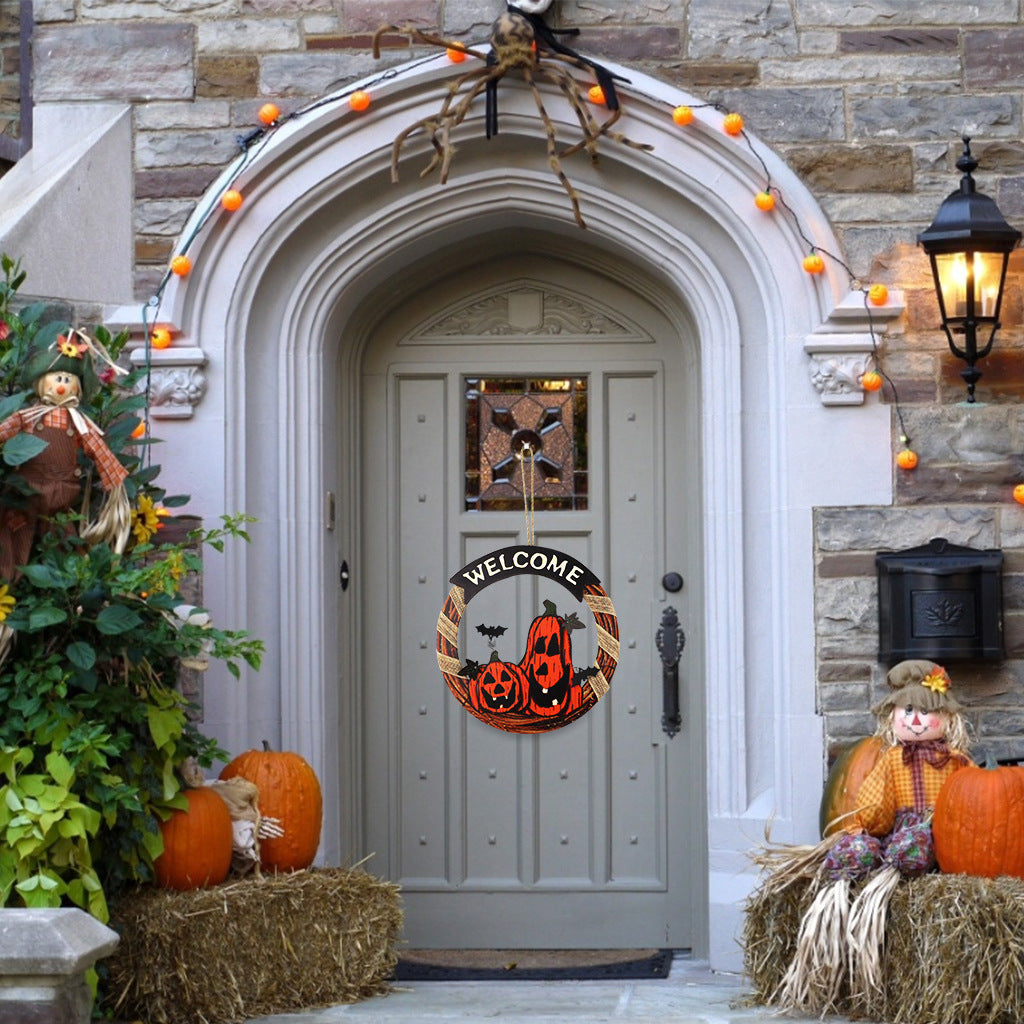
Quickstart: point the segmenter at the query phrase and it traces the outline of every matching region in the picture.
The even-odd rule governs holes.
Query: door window
[[[525,491],[532,490],[534,509],[548,511],[588,509],[588,382],[586,377],[549,378],[551,377],[474,377],[465,379],[465,509],[472,511],[507,511],[523,508]],[[524,480],[523,453],[533,458],[528,463]]]

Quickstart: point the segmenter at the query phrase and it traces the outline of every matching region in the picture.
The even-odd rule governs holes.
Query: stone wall
[[[559,0],[548,16],[553,26],[580,26],[579,50],[639,68],[706,100],[743,113],[748,130],[777,150],[809,185],[835,228],[853,281],[880,281],[904,291],[908,312],[882,348],[881,363],[891,382],[878,397],[893,409],[893,450],[906,434],[922,460],[913,474],[893,469],[896,500],[891,508],[818,509],[816,524],[819,701],[832,751],[842,738],[862,734],[873,727],[867,709],[879,688],[875,551],[915,546],[939,535],[958,543],[1005,548],[1007,662],[953,670],[968,696],[976,731],[1002,754],[1016,753],[1024,712],[1024,511],[1009,499],[1013,484],[1024,478],[1020,398],[1024,390],[1024,257],[1013,258],[997,352],[983,363],[978,408],[963,409],[959,366],[945,347],[927,265],[914,240],[958,181],[954,166],[963,132],[973,135],[980,189],[994,196],[1010,223],[1024,224],[1024,17],[1018,0],[779,0],[661,0],[643,5],[607,0]],[[35,88],[38,101],[131,101],[134,111],[136,287],[140,300],[156,289],[179,232],[201,193],[232,158],[262,103],[272,99],[287,114],[331,90],[425,52],[392,35],[381,61],[372,58],[371,36],[382,22],[411,23],[477,41],[504,4],[499,0],[36,0]]]

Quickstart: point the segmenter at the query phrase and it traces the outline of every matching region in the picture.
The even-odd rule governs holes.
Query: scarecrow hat
[[[51,342],[37,348],[26,360],[21,373],[23,385],[33,389],[40,378],[51,372],[65,372],[77,376],[81,383],[82,397],[86,398],[99,390],[100,382],[94,363],[97,359],[109,365],[113,364],[106,352],[92,339],[81,330],[72,329],[60,334]],[[119,368],[115,367],[116,372],[125,372]]]
[[[883,715],[900,706],[912,706],[927,711],[941,710],[954,714],[961,710],[961,704],[948,692],[952,682],[944,668],[928,660],[905,660],[894,666],[887,674],[886,683],[892,692],[871,710],[877,715]]]

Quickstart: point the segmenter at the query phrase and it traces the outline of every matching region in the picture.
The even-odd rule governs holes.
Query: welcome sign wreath
[[[535,733],[563,727],[589,711],[608,690],[619,652],[618,623],[612,603],[595,574],[572,556],[557,550],[530,544],[499,549],[467,564],[450,578],[452,585],[437,623],[437,661],[449,688],[469,713],[493,727],[512,732]],[[531,622],[524,655],[519,662],[505,662],[495,651],[485,665],[470,660],[464,665],[458,657],[460,622],[470,600],[488,586],[517,575],[535,575],[558,583],[591,610],[597,631],[598,649],[595,665],[579,669],[573,665],[571,633],[585,626],[574,613],[558,615],[556,602],[544,600],[544,610]],[[505,633],[505,627],[478,625],[477,630],[491,638]]]
[[[540,439],[523,436],[521,449],[514,455],[521,463],[526,544],[498,549],[466,565],[450,578],[452,585],[437,622],[437,662],[451,692],[473,716],[494,727],[508,732],[535,733],[563,727],[588,712],[608,690],[619,654],[618,623],[612,603],[593,571],[566,552],[535,545],[535,463]],[[497,654],[495,639],[507,633],[507,626],[479,624],[476,630],[486,637],[493,654],[485,666],[469,659],[464,665],[459,657],[459,626],[469,601],[488,586],[521,575],[534,575],[560,584],[591,610],[597,632],[597,663],[579,670],[573,662],[571,633],[586,626],[574,612],[560,616],[555,601],[543,599],[543,610],[530,624],[524,655],[518,662],[504,661]]]

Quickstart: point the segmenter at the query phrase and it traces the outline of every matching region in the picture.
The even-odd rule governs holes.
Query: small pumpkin
[[[233,843],[233,832],[230,814],[224,801],[212,788],[201,787],[182,790],[188,805],[188,810],[175,810],[167,820],[159,825],[165,848],[154,864],[156,882],[162,888],[184,891],[219,884],[226,879],[231,866]]]
[[[495,713],[502,713],[523,710],[527,705],[529,684],[523,669],[517,664],[502,661],[495,650],[489,663],[481,669],[469,687],[470,705],[477,710]]]
[[[528,683],[527,706],[529,711],[542,717],[551,717],[577,710],[581,703],[581,687],[573,686],[574,676],[570,627],[579,621],[572,615],[569,622],[557,613],[557,607],[552,601],[544,600],[545,612],[533,620],[528,633],[526,653],[520,664]]]
[[[279,837],[260,838],[260,863],[263,868],[282,872],[306,869],[312,864],[319,846],[322,823],[322,792],[316,774],[307,761],[294,751],[272,751],[264,740],[263,750],[249,750],[235,757],[220,773],[221,780],[240,776],[255,784],[259,791],[258,804],[262,816],[278,820],[284,834]]]
[[[936,858],[942,871],[991,878],[1002,876],[1024,877],[1024,766],[998,766],[993,763],[986,767],[967,766],[959,770],[945,782],[936,801],[932,825]]]
[[[856,796],[862,784],[880,759],[886,749],[884,741],[879,736],[870,736],[855,742],[842,750],[828,773],[821,801],[819,815],[819,827],[822,837],[833,834],[843,828],[843,823],[839,822],[828,828],[838,818],[857,809]]]

